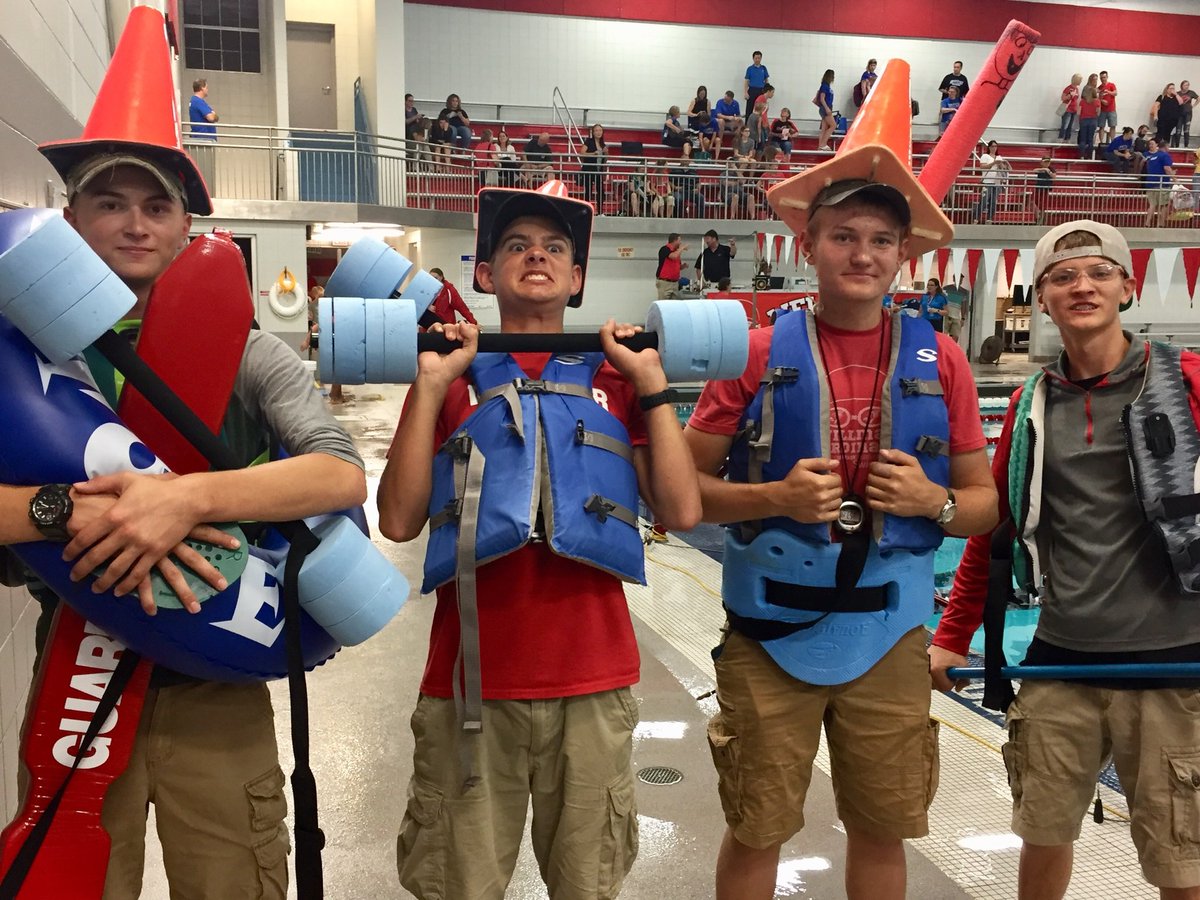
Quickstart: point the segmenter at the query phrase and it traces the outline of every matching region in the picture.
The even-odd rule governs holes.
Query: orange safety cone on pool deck
[[[204,215],[212,214],[212,203],[200,172],[181,144],[179,109],[172,73],[172,60],[163,13],[148,6],[136,6],[131,11],[94,103],[81,138],[44,143],[38,148],[66,182],[70,172],[82,161],[95,155],[128,153],[151,158],[179,177],[183,185],[189,212]]]
[[[950,221],[913,175],[911,157],[911,130],[910,67],[905,60],[891,59],[887,64],[860,110],[834,158],[800,173],[770,189],[766,197],[781,219],[798,235],[805,230],[813,200],[820,191],[835,182],[853,179],[882,183],[897,189],[907,200],[911,214],[910,255],[919,256],[951,242],[954,232]]]

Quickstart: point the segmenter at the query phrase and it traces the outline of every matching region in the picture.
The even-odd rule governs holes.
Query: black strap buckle
[[[545,381],[541,379],[515,379],[514,385],[517,392],[523,394],[542,393],[546,393],[548,389]]]
[[[579,419],[576,424],[575,435],[575,440],[576,444],[584,444],[586,440],[586,429],[583,420]]]
[[[584,505],[585,511],[596,515],[599,522],[603,524],[611,513],[616,510],[616,504],[604,498],[597,494],[593,494]]]
[[[940,438],[930,435],[923,435],[917,442],[915,448],[918,453],[922,453],[932,457],[944,456],[949,455],[949,442]]]
[[[461,433],[448,439],[444,444],[444,448],[451,457],[457,460],[465,460],[469,458],[474,444],[473,439],[466,433]]]
[[[766,384],[795,383],[798,379],[798,368],[787,366],[776,366],[767,370],[760,383]]]

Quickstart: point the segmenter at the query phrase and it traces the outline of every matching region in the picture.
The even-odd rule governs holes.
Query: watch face
[[[31,505],[31,512],[34,519],[38,524],[53,525],[64,525],[67,517],[70,502],[68,493],[57,490],[43,490],[36,495]]]
[[[839,509],[838,519],[836,521],[837,526],[845,533],[854,533],[861,529],[866,519],[865,510],[861,503],[855,500],[849,499],[843,501]]]

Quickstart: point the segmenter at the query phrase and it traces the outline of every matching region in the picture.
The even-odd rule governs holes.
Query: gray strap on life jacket
[[[902,396],[944,396],[944,391],[940,379],[900,378]]]
[[[457,549],[457,571],[456,582],[460,628],[460,643],[453,673],[453,692],[457,716],[462,732],[459,744],[460,767],[464,792],[477,784],[480,779],[475,772],[474,759],[478,736],[482,730],[482,699],[476,571],[476,546],[478,515],[486,460],[477,446],[464,458],[455,458],[456,493],[461,503]]]
[[[448,523],[458,521],[462,514],[462,493],[459,485],[465,476],[460,468],[460,462],[464,465],[470,455],[474,442],[467,433],[459,433],[448,439],[439,450],[450,455],[455,461],[454,479],[455,489],[455,496],[444,508],[429,517],[428,523],[430,534]]]
[[[575,436],[576,443],[595,447],[606,450],[619,456],[626,461],[632,463],[633,455],[631,446],[625,442],[600,432],[586,430],[583,420],[577,420]]]
[[[637,528],[637,518],[635,513],[627,507],[614,501],[594,493],[585,503],[584,510],[589,513],[596,515],[599,522],[603,524],[609,516],[624,522],[632,527]]]
[[[760,422],[748,420],[742,434],[746,437],[748,449],[747,484],[758,484],[763,482],[763,466],[770,460],[773,442],[775,420],[774,395],[777,385],[792,383],[798,380],[798,371],[795,367],[778,366],[767,369],[759,383],[765,387],[762,404]],[[762,520],[754,520],[741,523],[741,532],[744,540],[749,540],[762,531]]]

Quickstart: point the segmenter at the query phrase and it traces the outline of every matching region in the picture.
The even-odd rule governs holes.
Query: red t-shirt
[[[544,543],[533,543],[477,569],[477,590],[483,698],[488,699],[539,699],[581,695],[632,685],[638,681],[640,659],[621,580],[596,568],[557,555]],[[426,667],[420,690],[429,696],[452,697],[452,675],[461,637],[454,582],[438,588]],[[634,447],[648,444],[646,426],[633,387],[606,361],[592,381],[595,398],[626,426]],[[474,410],[474,392],[465,376],[450,386],[435,429],[435,445],[441,445]],[[513,356],[529,378],[539,378],[550,353],[520,353]]]
[[[1081,119],[1092,119],[1097,118],[1101,105],[1098,98],[1092,101],[1090,101],[1081,96],[1079,103],[1079,113]]]
[[[878,401],[889,364],[891,317],[884,314],[881,326],[857,333],[820,324],[820,334],[826,366],[832,386],[830,435],[831,457],[841,460],[843,479],[854,477],[854,493],[863,496],[871,462],[878,457],[881,408]],[[732,435],[738,430],[744,410],[756,394],[767,365],[773,328],[762,328],[750,333],[749,360],[744,374],[736,380],[707,382],[689,422],[689,427],[711,434]],[[985,447],[975,382],[964,352],[949,336],[937,334],[938,372],[949,414],[951,454],[964,453]],[[841,416],[841,447],[833,414]],[[866,441],[857,472],[853,472],[862,442]],[[881,327],[883,354],[880,359]]]
[[[1115,92],[1117,89],[1114,83],[1107,82],[1099,86],[1098,91],[1100,98],[1100,107],[1104,112],[1116,111],[1116,105],[1115,94],[1104,95],[1103,91]]]

